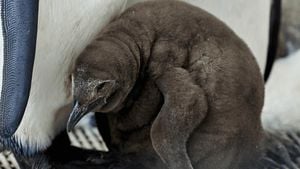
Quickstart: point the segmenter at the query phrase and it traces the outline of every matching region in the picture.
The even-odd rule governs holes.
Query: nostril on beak
[[[74,100],[72,104],[72,108],[74,108],[76,104],[79,104],[77,100]]]

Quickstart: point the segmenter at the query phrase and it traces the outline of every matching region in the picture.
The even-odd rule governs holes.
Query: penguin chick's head
[[[77,66],[73,75],[73,84],[74,106],[68,121],[67,130],[71,131],[83,116],[90,112],[94,111],[101,112],[109,112],[113,110],[119,105],[121,99],[119,90],[120,86],[117,81],[108,73],[98,69],[98,68],[91,65],[82,64]]]
[[[130,51],[126,50],[119,44],[106,39],[103,34],[104,38],[99,38],[89,45],[86,48],[76,60],[72,81],[73,95],[75,103],[68,122],[67,127],[68,131],[72,130],[81,118],[89,112],[102,112],[100,113],[116,112],[122,108],[123,104],[136,82],[137,77],[139,73],[139,62]]]

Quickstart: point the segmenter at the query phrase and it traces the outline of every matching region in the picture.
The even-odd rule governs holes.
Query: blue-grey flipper
[[[38,0],[1,0],[1,15],[2,37],[3,46],[2,51],[0,54],[0,88],[1,92],[0,109],[0,138],[8,138],[12,136],[18,127],[22,119],[27,103],[29,97],[35,52],[37,31],[38,11]]]

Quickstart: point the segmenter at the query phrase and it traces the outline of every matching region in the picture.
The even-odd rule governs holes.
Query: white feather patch
[[[262,116],[263,125],[266,130],[273,130],[291,131],[295,130],[299,131],[300,119],[300,63],[300,49],[298,52],[291,55],[286,58],[282,58],[275,62],[272,72],[268,81],[266,85],[266,90],[265,103]]]

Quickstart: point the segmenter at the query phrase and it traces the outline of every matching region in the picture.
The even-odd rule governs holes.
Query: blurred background
[[[278,45],[277,52],[277,56],[275,61],[269,78],[266,84],[265,103],[263,111],[263,123],[266,128],[280,130],[300,130],[300,67],[300,19],[300,0],[282,0],[282,4],[281,21]]]

